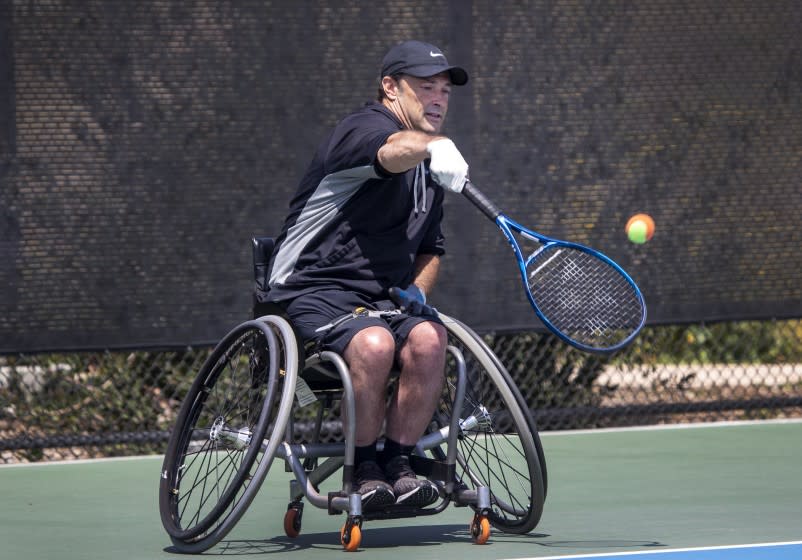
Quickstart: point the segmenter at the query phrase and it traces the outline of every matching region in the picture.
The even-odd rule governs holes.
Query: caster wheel
[[[296,507],[290,506],[287,511],[284,518],[284,530],[286,535],[291,538],[296,538],[300,535],[302,523],[302,510]]]
[[[359,548],[361,541],[361,528],[356,524],[347,521],[341,530],[341,542],[345,551],[350,552],[354,552]]]
[[[469,529],[474,542],[481,545],[486,544],[490,536],[490,524],[488,518],[485,516],[476,515],[470,525]]]

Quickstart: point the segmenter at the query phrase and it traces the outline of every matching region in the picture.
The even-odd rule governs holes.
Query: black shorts
[[[282,304],[299,335],[303,338],[305,344],[313,342],[318,344],[320,350],[329,350],[342,355],[353,337],[360,331],[368,327],[377,326],[387,329],[394,337],[397,352],[413,328],[420,323],[428,321],[443,324],[437,316],[413,316],[402,313],[386,317],[377,317],[363,316],[350,318],[323,332],[316,332],[319,328],[350,314],[356,309],[362,307],[369,310],[386,311],[396,309],[396,305],[391,300],[371,301],[356,293],[339,290],[323,290],[301,296]]]

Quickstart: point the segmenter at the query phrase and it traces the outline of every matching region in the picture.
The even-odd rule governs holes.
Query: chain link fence
[[[528,332],[485,334],[485,340],[509,371],[532,410],[541,431],[660,423],[802,417],[802,320],[737,322],[647,327],[632,346],[611,358],[579,353],[547,334]],[[5,463],[158,453],[163,452],[182,399],[210,350],[207,346],[156,351],[122,351],[0,356],[0,461]],[[325,432],[331,441],[340,438],[336,412],[326,419],[333,427]]]
[[[547,234],[601,248],[632,273],[647,296],[651,324],[630,348],[612,357],[589,356],[570,349],[550,335],[528,331],[532,315],[513,274],[498,274],[511,264],[504,241],[482,215],[452,197],[444,223],[446,239],[471,238],[471,243],[451,243],[443,271],[441,309],[471,301],[459,318],[483,330],[505,325],[516,332],[487,333],[486,341],[513,375],[542,430],[734,419],[802,417],[802,311],[799,219],[802,119],[799,32],[802,14],[799,2],[651,2],[420,2],[363,3],[231,1],[0,2],[0,463],[162,452],[188,386],[211,350],[197,342],[215,340],[250,307],[249,251],[243,235],[273,235],[311,152],[335,119],[374,95],[380,58],[391,43],[412,37],[430,39],[471,72],[471,82],[453,101],[448,131],[466,155],[477,185],[492,185],[498,203]],[[658,221],[658,235],[646,246],[631,245],[621,231],[628,215],[648,211]],[[141,350],[79,351],[126,345]],[[339,438],[335,413],[326,437]],[[308,76],[319,76],[319,87],[308,88]],[[712,316],[727,322],[699,324]]]

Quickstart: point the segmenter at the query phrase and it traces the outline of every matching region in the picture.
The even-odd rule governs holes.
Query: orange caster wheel
[[[486,516],[476,515],[470,525],[469,529],[474,542],[481,545],[486,544],[490,536],[490,523]]]
[[[298,507],[290,506],[287,511],[284,518],[284,529],[287,536],[291,538],[297,538],[300,534],[301,530],[302,506]]]
[[[359,525],[348,520],[341,530],[341,542],[345,551],[350,552],[354,552],[359,548],[361,541],[361,529]]]

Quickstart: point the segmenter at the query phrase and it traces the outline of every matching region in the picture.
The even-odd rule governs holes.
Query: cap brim
[[[404,73],[420,78],[424,78],[436,75],[444,72],[448,72],[453,85],[460,86],[465,85],[468,80],[468,74],[463,68],[456,66],[448,66],[426,65],[424,66],[418,66],[404,70]]]

